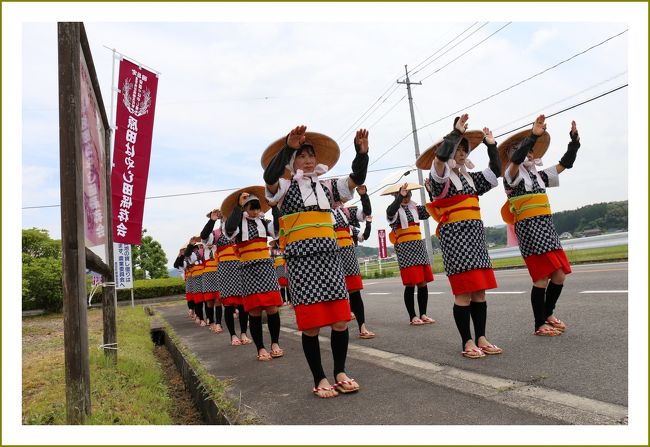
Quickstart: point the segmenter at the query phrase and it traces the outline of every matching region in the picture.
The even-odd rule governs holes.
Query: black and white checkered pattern
[[[340,248],[339,252],[341,260],[341,265],[343,272],[345,276],[360,275],[360,271],[358,262],[355,253],[353,246],[349,246]]]
[[[191,277],[187,276],[185,278],[185,292],[188,293],[192,293],[191,290]]]
[[[506,189],[508,197],[514,197],[527,194],[536,193],[545,193],[545,186],[548,186],[549,180],[547,172],[540,171],[538,172],[544,183],[544,185],[539,185],[537,178],[531,171],[527,171],[532,181],[532,191],[526,191],[525,184],[523,180],[518,183],[513,189],[511,185],[507,185],[504,177],[504,186]]]
[[[487,251],[483,224],[481,220],[464,220],[462,221],[445,224],[440,227],[440,241],[444,266],[447,275],[452,275],[476,269],[491,268],[491,262]]]
[[[336,239],[332,238],[312,238],[289,243],[285,249],[285,260],[294,257],[308,257],[316,253],[337,253],[339,248]]]
[[[241,296],[243,291],[242,280],[241,276],[240,263],[239,261],[224,261],[219,263],[218,270],[218,279],[220,290],[219,288],[220,296],[223,298],[234,296]]]
[[[449,185],[445,198],[460,195],[482,195],[493,188],[492,184],[487,180],[483,172],[468,172],[474,182],[476,189],[472,187],[462,175],[458,175],[462,185],[462,189],[458,190],[450,180]],[[445,187],[446,183],[439,183],[433,180],[433,177],[429,174],[430,179],[433,190],[433,196],[437,197],[441,194]],[[429,197],[432,198],[430,193]]]
[[[270,259],[255,260],[241,263],[241,273],[243,289],[243,294],[248,295],[267,292],[279,289],[273,265],[273,261]]]
[[[286,269],[285,265],[280,265],[275,267],[275,272],[277,279],[288,276],[286,274]]]
[[[203,293],[219,291],[218,272],[216,271],[208,271],[210,272],[205,272],[201,275],[202,291]]]
[[[552,221],[552,215],[543,215],[529,218],[515,223],[515,232],[519,241],[520,250],[523,257],[527,257],[533,255],[537,255],[560,249],[562,248],[557,232]]]
[[[348,297],[343,273],[340,263],[340,259],[337,253],[315,253],[307,257],[287,258],[287,267],[291,297],[293,305],[304,304],[311,304],[344,298]]]
[[[399,243],[395,245],[395,251],[397,256],[398,264],[400,269],[410,267],[416,265],[429,265],[428,257],[424,240],[417,240],[415,241],[410,241]]]

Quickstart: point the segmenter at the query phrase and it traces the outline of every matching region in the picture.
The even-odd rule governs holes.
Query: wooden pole
[[[80,104],[80,23],[63,22],[58,24],[59,125],[60,149],[61,234],[62,238],[64,337],[65,372],[66,386],[66,420],[68,424],[82,424],[91,413],[89,359],[86,306],[85,266],[86,260],[84,230],[83,198],[82,171],[83,165],[80,144]]]

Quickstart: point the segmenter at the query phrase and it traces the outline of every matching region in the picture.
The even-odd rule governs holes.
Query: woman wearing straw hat
[[[320,398],[334,397],[341,393],[358,392],[359,384],[347,376],[345,369],[349,336],[347,323],[350,319],[350,310],[344,276],[341,266],[331,212],[332,203],[339,201],[344,202],[351,198],[355,187],[364,183],[368,164],[368,132],[362,129],[357,132],[354,140],[356,155],[352,163],[352,172],[348,177],[325,181],[317,177],[332,168],[338,159],[340,152],[337,143],[325,135],[313,132],[306,132],[306,126],[297,126],[284,138],[279,139],[268,147],[262,156],[267,197],[270,202],[277,203],[281,213],[280,234],[281,244],[284,248],[290,287],[298,329],[302,331],[302,342],[303,350],[314,379],[313,393]],[[334,362],[335,385],[330,384],[322,368],[318,335],[321,327],[331,326],[331,345]]]
[[[535,335],[544,336],[560,336],[567,326],[554,315],[555,306],[562,290],[566,274],[571,273],[569,262],[561,246],[558,234],[553,224],[551,211],[545,188],[559,186],[558,175],[566,169],[572,168],[580,145],[578,132],[575,121],[571,121],[570,140],[567,149],[558,164],[538,172],[536,166],[541,164],[541,159],[550,144],[550,136],[546,131],[545,116],[541,115],[536,118],[531,131],[527,130],[518,133],[505,140],[499,147],[504,175],[504,185],[508,199],[501,211],[505,222],[514,225],[520,249],[533,283],[531,294],[531,302],[535,324]]]
[[[184,246],[179,249],[179,253],[175,261],[173,266],[180,271],[184,281],[185,287],[185,292],[186,300],[188,308],[187,313],[189,318],[194,319],[194,305],[189,289],[189,284],[187,276],[185,260],[185,254],[186,247]]]
[[[497,146],[491,131],[487,128],[481,130],[467,130],[468,114],[455,118],[453,131],[425,151],[416,162],[417,168],[430,170],[427,185],[431,203],[426,204],[428,211],[438,223],[436,234],[440,240],[443,262],[454,296],[453,316],[461,337],[462,355],[468,358],[475,359],[502,353],[502,349],[489,342],[486,337],[487,304],[484,290],[497,288],[496,281],[486,246],[484,226],[481,217],[478,197],[495,187],[501,174]],[[489,167],[480,172],[467,172],[475,166],[467,157],[481,142],[486,143],[489,160]],[[472,341],[469,319],[473,321],[475,337]]]
[[[345,277],[346,287],[348,291],[350,300],[350,306],[359,327],[359,339],[372,339],[377,335],[368,330],[365,321],[364,307],[360,291],[364,288],[358,262],[354,248],[355,243],[351,235],[351,228],[358,228],[363,221],[372,214],[372,209],[366,186],[361,184],[355,189],[359,194],[362,206],[360,210],[357,206],[346,208],[339,202],[333,204],[334,226],[341,259],[341,264]]]
[[[285,355],[279,345],[280,317],[277,307],[283,304],[274,270],[274,265],[267,246],[267,238],[274,236],[273,222],[264,218],[264,213],[271,208],[265,199],[263,186],[252,186],[233,192],[224,200],[221,210],[227,218],[224,228],[227,236],[236,239],[241,265],[244,310],[249,313],[250,332],[257,349],[257,360],[262,361],[269,361],[273,358],[278,358]],[[271,353],[266,350],[263,340],[261,315],[262,311],[266,312],[271,341]]]
[[[216,247],[217,260],[218,264],[217,273],[220,300],[224,307],[223,316],[228,330],[230,334],[232,346],[246,345],[252,343],[246,334],[248,327],[248,314],[244,311],[242,295],[243,286],[242,284],[240,262],[235,242],[227,237],[221,227],[214,230],[215,222],[223,217],[220,209],[214,209],[208,215],[208,221],[201,232],[201,239],[206,240],[212,240]],[[239,309],[240,337],[236,335],[234,320],[235,309]]]
[[[393,185],[384,190],[381,195],[393,195],[395,199],[387,208],[386,214],[391,230],[389,237],[394,246],[404,290],[404,301],[409,317],[409,325],[416,326],[435,323],[433,319],[426,315],[428,300],[428,290],[427,283],[433,281],[433,275],[425,243],[421,235],[419,225],[420,220],[429,218],[429,214],[423,205],[418,205],[412,201],[412,190],[422,188],[420,184],[406,183],[402,185]],[[414,294],[416,285],[419,316],[415,312]]]

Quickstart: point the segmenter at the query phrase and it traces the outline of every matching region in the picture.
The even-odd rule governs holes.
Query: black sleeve
[[[173,267],[177,269],[183,267],[184,255],[179,255],[176,259],[174,263]]]
[[[368,194],[363,194],[365,195],[360,195],[360,199],[362,206],[362,212],[367,216],[368,216],[372,215],[372,209],[370,200]]]
[[[436,156],[440,161],[445,162],[449,159],[453,151],[459,143],[462,137],[462,133],[458,129],[454,129],[454,130],[445,136],[442,143],[436,152]]]
[[[366,178],[369,159],[368,153],[362,154],[359,151],[360,149],[355,140],[354,144],[356,153],[356,155],[351,166],[352,172],[350,175],[350,177],[356,185],[360,185],[364,183]]]
[[[561,165],[567,169],[571,169],[574,163],[577,156],[577,152],[580,147],[579,139],[573,140],[568,144],[567,150],[559,162]]]
[[[484,138],[483,142],[487,147],[487,151],[489,159],[489,167],[498,179],[501,175],[501,166],[499,154],[497,148],[497,144],[488,144]]]
[[[369,238],[371,231],[371,222],[366,221],[366,225],[363,234],[363,240],[365,241]]]
[[[279,235],[280,219],[280,211],[277,205],[272,207],[272,212],[274,229],[276,237]]]
[[[275,185],[283,174],[286,165],[289,161],[293,152],[293,148],[288,147],[286,143],[277,155],[274,157],[266,168],[263,175],[265,183],[268,185]]]
[[[401,201],[403,200],[403,196],[402,195],[398,193],[393,203],[392,203],[388,206],[386,211],[389,218],[395,215],[397,212],[400,206]]]
[[[214,227],[216,221],[214,221],[211,219],[209,219],[200,234],[200,236],[203,240],[207,240],[208,239],[211,232],[213,231]]]
[[[184,256],[189,258],[191,255],[194,249],[195,245],[190,243],[189,243],[186,248],[184,254]]]
[[[524,162],[528,153],[532,149],[534,145],[537,140],[538,136],[533,134],[532,133],[527,137],[520,143],[519,148],[515,150],[510,159],[511,162],[518,165]]]
[[[225,230],[228,235],[234,234],[242,221],[243,215],[243,209],[237,204],[234,208],[227,220],[225,224]]]

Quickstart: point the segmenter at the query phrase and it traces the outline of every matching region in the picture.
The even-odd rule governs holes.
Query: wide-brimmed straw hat
[[[444,141],[442,138],[431,146],[419,156],[415,163],[417,168],[424,170],[429,170],[433,163],[437,151]],[[479,145],[480,145],[485,135],[482,130],[466,130],[462,137],[468,140],[469,146],[469,153]]]
[[[326,165],[330,171],[338,161],[340,154],[340,150],[338,144],[331,138],[323,134],[314,132],[305,132],[305,141],[302,146],[311,146],[314,150],[317,163]],[[265,169],[277,154],[278,154],[285,144],[286,136],[272,143],[263,153],[261,157],[261,166]],[[282,177],[287,178],[291,178],[291,173],[286,168]]]
[[[253,196],[259,200],[262,212],[266,213],[270,208],[269,204],[265,197],[265,190],[264,186],[255,185],[242,188],[232,193],[224,199],[220,208],[220,209],[225,220],[230,215],[234,208],[238,203],[239,198],[242,193],[246,192]],[[249,197],[248,202],[255,199]]]
[[[403,185],[403,182],[402,184],[398,184],[392,185],[385,189],[380,195],[389,195],[394,193],[398,193]],[[407,186],[407,190],[409,191],[422,188],[423,186],[416,183],[408,183]]]
[[[501,163],[501,173],[504,174],[506,166],[510,163],[510,157],[512,149],[514,148],[529,135],[531,135],[531,129],[526,129],[512,135],[500,144],[498,146],[499,155]],[[538,137],[533,147],[533,159],[542,158],[550,144],[550,135],[545,130],[542,135]]]

